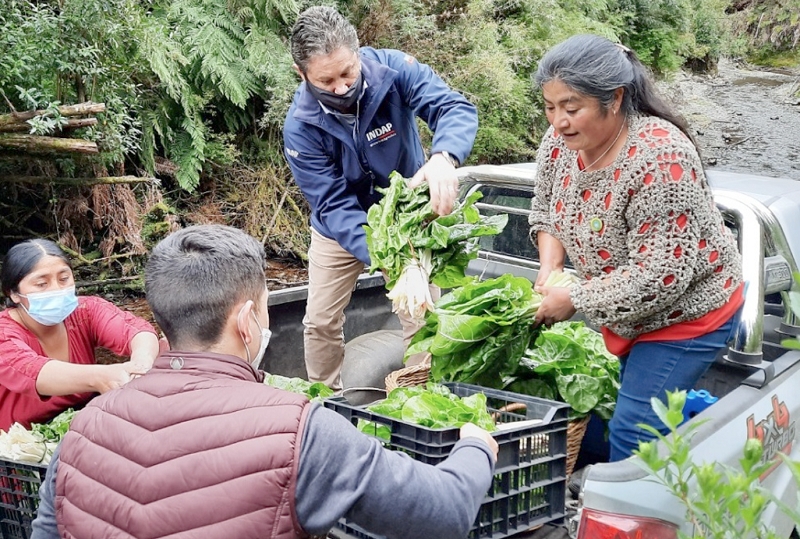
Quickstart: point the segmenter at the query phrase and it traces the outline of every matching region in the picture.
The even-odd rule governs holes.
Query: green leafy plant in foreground
[[[684,421],[683,410],[686,398],[686,391],[667,393],[668,401],[667,405],[657,398],[651,400],[653,408],[659,418],[671,431],[666,437],[650,425],[638,425],[657,437],[657,441],[640,442],[638,450],[633,452],[641,459],[634,461],[652,475],[655,480],[666,487],[687,508],[687,518],[694,526],[694,533],[691,537],[679,531],[679,537],[684,538],[722,539],[748,537],[770,539],[778,537],[762,522],[761,517],[770,502],[774,501],[798,522],[797,513],[777,500],[768,492],[759,486],[759,477],[772,466],[774,462],[761,463],[763,449],[760,441],[754,438],[748,439],[744,446],[740,470],[714,462],[697,464],[691,460],[690,449],[691,439],[702,422],[692,422],[680,435],[676,429]],[[800,471],[797,464],[784,459],[791,469],[796,481],[800,481]],[[667,452],[659,452],[659,440]]]

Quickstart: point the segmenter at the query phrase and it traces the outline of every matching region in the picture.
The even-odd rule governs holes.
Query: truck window
[[[530,239],[528,219],[530,212],[532,192],[532,187],[502,187],[483,184],[479,184],[473,188],[482,191],[483,196],[476,205],[483,215],[507,214],[509,218],[507,225],[501,234],[494,236],[482,237],[480,243],[481,249],[496,253],[535,261],[539,261],[539,252]],[[572,267],[568,259],[565,265]]]

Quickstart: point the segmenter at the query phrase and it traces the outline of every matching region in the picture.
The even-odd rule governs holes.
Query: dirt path
[[[752,172],[760,175],[785,177],[800,180],[800,99],[794,95],[800,88],[800,70],[763,70],[741,66],[723,59],[717,75],[694,75],[680,72],[671,81],[658,84],[664,95],[674,101],[689,121],[695,133],[707,166],[741,172]]]

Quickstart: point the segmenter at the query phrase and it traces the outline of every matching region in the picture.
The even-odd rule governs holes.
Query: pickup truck
[[[777,456],[778,451],[800,461],[797,422],[800,416],[800,351],[785,349],[779,342],[800,335],[800,323],[788,306],[788,296],[800,251],[800,181],[710,170],[707,175],[717,203],[736,238],[743,257],[743,271],[746,284],[743,313],[731,348],[722,352],[696,389],[704,389],[720,399],[687,422],[704,421],[691,442],[691,457],[696,463],[716,461],[737,468],[746,439],[759,436],[765,449],[763,458],[776,463],[761,479],[762,485],[792,507],[796,506],[798,490],[790,472]],[[559,530],[550,529],[524,534],[529,537],[592,539],[597,537],[675,539],[678,529],[692,537],[693,532],[682,505],[631,460],[593,464],[584,475],[577,514]],[[535,280],[539,265],[537,251],[528,238],[528,221],[536,164],[461,167],[461,197],[479,189],[484,195],[478,205],[483,214],[508,213],[510,221],[501,235],[481,238],[481,251],[468,270],[473,274],[491,278],[507,273]],[[360,278],[346,314],[345,336],[348,341],[343,378],[346,391],[364,402],[380,397],[384,374],[401,367],[402,348],[398,323],[385,296],[382,277],[365,275]],[[307,290],[302,286],[273,292],[270,297],[271,327],[274,335],[261,368],[288,376],[305,376],[302,352],[302,320]],[[790,537],[796,524],[772,505],[763,516],[779,537]]]

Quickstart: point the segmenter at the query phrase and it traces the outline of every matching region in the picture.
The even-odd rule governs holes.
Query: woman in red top
[[[85,404],[92,396],[124,385],[132,375],[145,373],[159,353],[159,343],[154,329],[148,322],[121,310],[109,302],[97,297],[76,297],[74,279],[70,263],[64,252],[52,240],[32,239],[13,246],[5,257],[0,278],[8,309],[0,312],[0,429],[6,430],[16,421],[29,428],[31,423],[46,422],[67,408]],[[95,349],[98,345],[120,355],[130,356],[130,360],[121,364],[101,365],[95,364]]]

